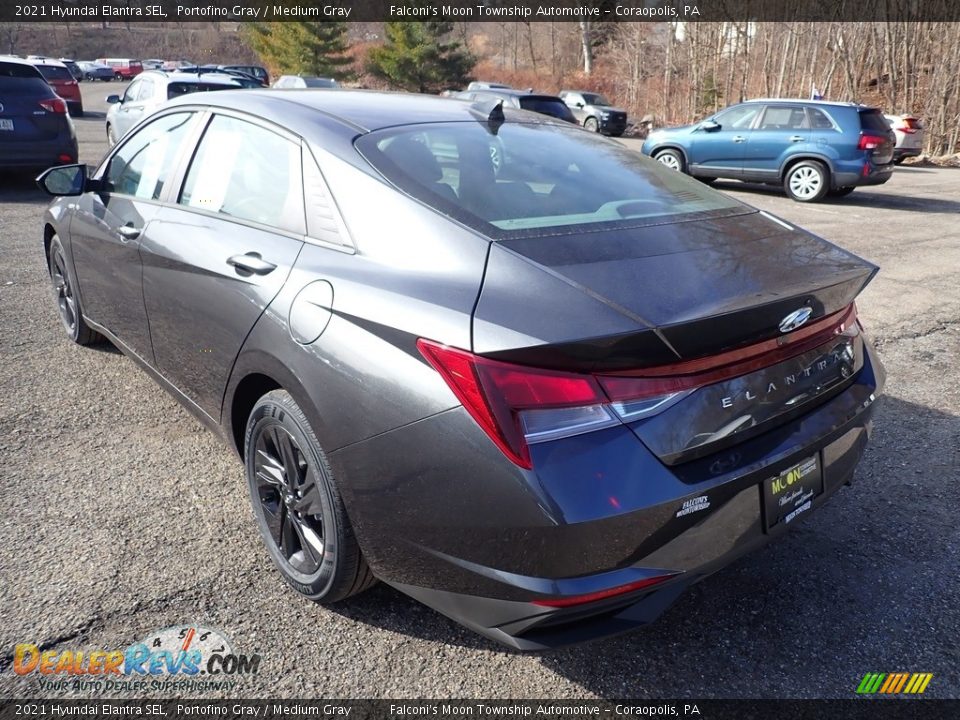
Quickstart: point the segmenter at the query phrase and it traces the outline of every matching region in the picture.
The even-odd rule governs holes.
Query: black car
[[[615,107],[603,96],[597,93],[577,90],[562,90],[559,96],[570,108],[575,117],[586,129],[617,137],[622,136],[626,129],[627,123],[627,114],[625,110]]]
[[[520,649],[541,649],[630,630],[654,619],[693,583],[792,528],[850,481],[866,444],[884,373],[856,314],[855,299],[878,268],[785,221],[756,210],[609,140],[553,120],[488,103],[470,104],[423,96],[343,91],[297,93],[250,90],[196,94],[171,101],[128,133],[95,170],[76,165],[48,171],[40,184],[57,196],[43,218],[42,237],[60,319],[70,340],[85,345],[106,336],[237,451],[244,464],[256,522],[272,561],[297,592],[322,603],[342,600],[381,580],[485,635]],[[831,564],[831,554],[815,546],[810,555]]]
[[[74,127],[69,115],[67,102],[58,95],[32,63],[12,58],[0,58],[0,169],[20,168],[33,171],[77,161],[78,147]]]
[[[571,111],[560,97],[541,94],[537,94],[527,90],[521,90],[498,88],[489,88],[477,90],[469,90],[449,96],[459,99],[479,102],[502,101],[504,106],[531,111],[559,119],[571,123],[578,123]]]

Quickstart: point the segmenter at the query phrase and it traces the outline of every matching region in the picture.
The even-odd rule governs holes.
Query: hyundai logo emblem
[[[788,333],[800,327],[806,323],[814,311],[808,307],[803,307],[789,314],[780,321],[779,326],[779,330],[783,333]]]

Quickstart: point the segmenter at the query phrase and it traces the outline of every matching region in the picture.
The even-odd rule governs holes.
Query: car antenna
[[[505,116],[503,110],[503,99],[479,101],[472,104],[471,110],[480,120],[486,123],[487,127],[491,134],[496,135],[500,127],[505,121]]]

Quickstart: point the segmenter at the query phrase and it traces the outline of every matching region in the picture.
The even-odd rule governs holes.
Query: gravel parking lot
[[[902,166],[888,184],[811,206],[795,204],[773,189],[718,182],[717,188],[807,228],[882,266],[881,273],[859,301],[860,312],[890,372],[885,399],[878,409],[874,439],[854,483],[783,539],[699,584],[650,628],[625,637],[542,655],[520,655],[502,650],[383,585],[339,607],[326,609],[303,600],[283,584],[257,538],[239,461],[130,361],[109,347],[83,349],[67,343],[55,313],[42,252],[40,217],[46,201],[25,176],[0,179],[0,459],[0,494],[6,504],[0,537],[0,696],[21,698],[49,694],[10,669],[14,645],[28,642],[56,650],[123,648],[158,628],[195,622],[224,631],[238,651],[262,654],[259,672],[239,679],[234,697],[674,697],[851,697],[865,672],[933,672],[926,697],[960,697],[960,540],[955,516],[960,465],[960,170]],[[87,117],[77,120],[82,162],[97,163],[105,150],[103,97],[124,87],[117,83],[84,83]]]

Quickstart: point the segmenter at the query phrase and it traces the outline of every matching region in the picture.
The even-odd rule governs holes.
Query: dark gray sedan
[[[252,90],[191,95],[173,101],[134,127],[94,170],[76,164],[46,172],[39,182],[57,198],[45,214],[41,233],[60,319],[68,337],[82,346],[108,338],[231,446],[244,462],[256,523],[271,559],[298,592],[321,603],[342,600],[382,580],[491,638],[521,649],[541,649],[630,630],[654,619],[691,584],[794,527],[849,481],[864,449],[884,373],[856,315],[854,299],[876,273],[876,267],[784,221],[739,203],[616,143],[546,117],[502,108],[499,102],[472,104],[422,96],[336,91],[286,93]],[[826,564],[831,553],[810,550]]]

